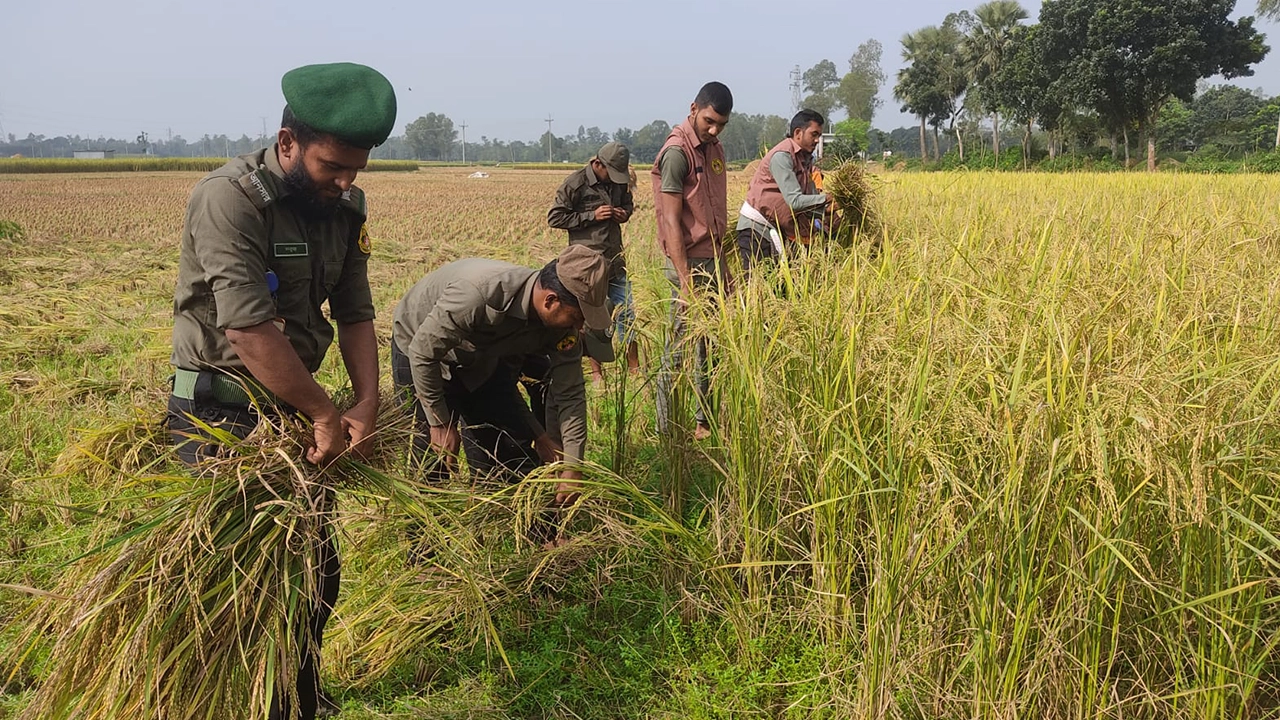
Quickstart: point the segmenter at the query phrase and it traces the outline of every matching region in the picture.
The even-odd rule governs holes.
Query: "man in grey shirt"
[[[815,111],[803,109],[792,118],[789,136],[767,152],[750,181],[747,197],[740,209],[737,233],[739,251],[745,271],[762,260],[777,258],[789,243],[807,245],[815,230],[815,222],[827,208],[830,199],[828,195],[817,191],[813,178],[813,153],[822,135],[823,116]]]

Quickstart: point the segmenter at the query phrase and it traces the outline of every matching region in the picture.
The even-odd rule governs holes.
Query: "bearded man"
[[[304,459],[323,467],[345,451],[365,452],[377,422],[379,376],[373,305],[367,271],[370,249],[363,192],[353,184],[373,148],[386,140],[393,126],[397,109],[393,87],[383,75],[361,64],[309,65],[286,73],[281,83],[286,106],[274,146],[233,159],[198,182],[189,199],[181,241],[172,338],[173,389],[168,404],[168,428],[179,457],[198,472],[215,472],[220,443],[203,428],[209,426],[243,439],[257,426],[261,415],[303,415],[311,421],[314,433]],[[311,617],[311,644],[300,659],[295,692],[273,694],[271,718],[314,718],[319,704],[319,645],[327,619],[338,596],[339,564],[330,534],[316,559],[318,596]],[[337,338],[356,402],[342,414],[314,377],[335,337],[330,318],[337,324]],[[329,319],[321,308],[328,302]]]

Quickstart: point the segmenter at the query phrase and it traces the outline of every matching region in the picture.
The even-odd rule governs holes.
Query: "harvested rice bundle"
[[[142,479],[147,491],[133,497],[147,510],[136,515],[132,528],[71,562],[48,597],[38,600],[27,619],[29,653],[41,647],[47,632],[55,638],[45,661],[46,674],[22,718],[102,720],[132,716],[163,719],[265,717],[273,690],[296,702],[295,680],[303,649],[312,650],[307,630],[319,594],[317,575],[332,526],[335,490],[339,488],[394,503],[398,510],[421,511],[415,486],[346,459],[324,470],[299,461],[310,430],[295,420],[266,421],[245,441],[211,430],[229,452],[196,476],[181,473]],[[407,423],[390,423],[381,432],[403,434]]]
[[[831,195],[836,205],[842,213],[842,222],[836,237],[841,244],[848,244],[855,235],[868,236],[876,244],[882,231],[879,215],[874,206],[874,189],[870,175],[866,172],[864,164],[857,160],[848,160],[825,174],[823,190]]]
[[[341,681],[360,686],[384,676],[425,642],[443,642],[458,648],[481,642],[506,658],[492,619],[496,611],[563,584],[590,559],[655,550],[657,537],[687,532],[634,484],[597,468],[586,468],[581,502],[556,511],[546,509],[559,481],[550,466],[514,486],[484,481],[428,488],[396,476],[404,470],[414,420],[405,407],[383,407],[376,456],[366,464],[344,459],[323,471],[299,460],[310,429],[296,421],[266,421],[244,441],[210,430],[228,451],[199,474],[139,475],[165,465],[166,438],[147,417],[91,435],[81,447],[64,454],[65,471],[91,473],[122,494],[106,506],[134,508],[125,528],[69,564],[49,595],[38,598],[24,622],[29,657],[41,656],[39,685],[21,718],[105,720],[129,716],[176,720],[265,717],[273,691],[293,698],[302,651],[315,651],[307,631],[319,592],[316,581],[328,534],[367,535],[343,555],[363,557],[343,583],[349,588],[327,653]],[[572,525],[569,544],[528,542],[550,526],[552,533]],[[415,558],[417,546],[430,549],[424,560]],[[334,501],[343,494],[341,518]]]

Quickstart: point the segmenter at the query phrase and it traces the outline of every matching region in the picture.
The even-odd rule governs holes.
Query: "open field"
[[[46,158],[0,158],[0,174],[105,173],[163,171],[192,171],[207,172],[222,166],[227,159],[219,157],[178,157],[127,156],[102,159]],[[421,164],[411,160],[372,160],[364,171],[382,171],[415,172]]]
[[[503,505],[492,489],[474,488],[470,505],[440,522],[479,539],[434,578],[405,568],[396,518],[378,503],[342,496],[343,593],[325,650],[327,679],[345,718],[724,718],[1270,718],[1280,710],[1280,274],[1280,178],[1272,176],[961,174],[885,174],[878,194],[886,235],[880,259],[838,249],[755,280],[699,322],[718,342],[719,433],[705,445],[654,435],[651,384],[666,329],[664,294],[647,179],[642,176],[635,219],[625,230],[641,319],[644,379],[612,372],[610,386],[593,394],[590,459],[603,467],[580,528],[591,543],[552,554],[511,542],[500,518],[472,510]],[[0,236],[0,410],[0,581],[0,718],[20,715],[43,675],[44,642],[23,662],[23,613],[68,570],[62,564],[128,524],[137,457],[167,392],[170,311],[184,201],[199,173],[11,175],[0,178],[0,221],[17,222],[24,235]],[[401,294],[425,272],[453,258],[480,254],[533,265],[554,257],[564,238],[545,226],[545,211],[564,172],[492,169],[489,179],[467,180],[465,168],[362,175],[369,201],[384,388],[391,311]],[[320,374],[336,391],[343,383],[335,351]],[[731,176],[730,208],[740,203],[747,177]],[[100,464],[72,447],[94,437]]]

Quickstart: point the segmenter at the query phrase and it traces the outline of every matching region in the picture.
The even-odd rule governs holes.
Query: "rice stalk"
[[[856,235],[870,238],[873,244],[877,244],[883,231],[881,214],[876,207],[875,189],[872,178],[863,162],[856,160],[848,160],[825,174],[823,178],[823,191],[830,195],[836,208],[841,211],[842,220],[835,237],[839,244],[848,245]]]
[[[24,620],[29,630],[22,645],[35,654],[46,634],[53,638],[43,665],[47,671],[21,717],[102,719],[128,717],[172,719],[264,717],[273,692],[293,696],[300,653],[315,651],[306,632],[317,593],[318,557],[335,517],[335,491],[346,488],[393,503],[410,504],[413,487],[387,475],[364,472],[360,463],[342,459],[323,471],[299,460],[309,429],[296,420],[265,422],[243,442],[207,428],[226,448],[225,456],[205,466],[199,475],[150,476],[135,502],[148,509],[136,515],[128,529],[70,562],[47,597],[38,599]]]

